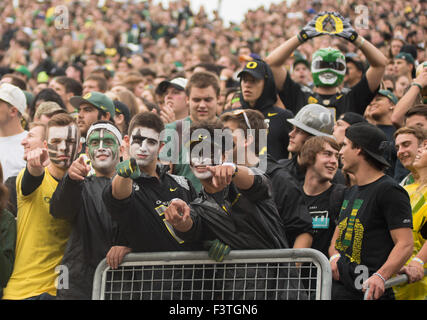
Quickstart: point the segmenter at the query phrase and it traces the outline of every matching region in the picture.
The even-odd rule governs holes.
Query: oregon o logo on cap
[[[251,69],[255,69],[257,66],[257,62],[253,61],[249,62],[248,62],[246,66],[246,68]]]
[[[91,93],[90,92],[88,93],[82,97],[84,98],[82,99],[89,99],[91,97]]]

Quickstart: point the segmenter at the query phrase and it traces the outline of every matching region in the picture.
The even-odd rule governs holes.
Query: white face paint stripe
[[[132,131],[130,139],[130,147],[129,152],[131,157],[135,158],[139,166],[145,166],[156,160],[158,155],[160,143],[160,134],[154,130],[149,128],[139,127],[135,127]],[[157,142],[153,144],[148,141],[153,140]],[[142,159],[141,156],[145,156],[145,159]]]

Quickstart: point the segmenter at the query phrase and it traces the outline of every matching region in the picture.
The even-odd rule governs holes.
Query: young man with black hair
[[[363,299],[365,290],[370,289],[366,299],[394,299],[393,289],[385,289],[385,282],[400,270],[411,255],[413,247],[412,226],[412,215],[410,201],[407,192],[390,177],[384,174],[384,169],[389,165],[383,156],[383,149],[387,144],[385,135],[380,129],[368,123],[357,123],[347,128],[343,145],[340,151],[343,170],[353,175],[355,179],[355,184],[345,192],[337,226],[329,250],[331,267],[333,276],[332,299]]]
[[[95,121],[100,120],[109,120],[113,121],[115,114],[115,107],[113,101],[104,94],[99,92],[89,92],[82,96],[74,96],[70,99],[70,103],[79,111],[77,122],[82,137],[86,137],[88,129]]]
[[[121,134],[117,127],[110,122],[101,120],[91,125],[86,138],[87,142],[86,153],[89,157],[92,167],[88,166],[82,157],[73,162],[52,196],[50,207],[50,213],[54,218],[68,221],[72,227],[70,238],[67,244],[61,264],[67,267],[69,276],[67,288],[58,288],[57,295],[57,300],[91,300],[93,277],[100,261],[107,256],[107,262],[111,267],[116,268],[126,254],[132,250],[125,246],[125,239],[121,234],[116,222],[113,222],[102,200],[102,193],[105,187],[111,184],[111,179],[116,172],[115,167],[119,162],[123,147],[121,146],[122,138]],[[95,174],[89,175],[92,168]]]

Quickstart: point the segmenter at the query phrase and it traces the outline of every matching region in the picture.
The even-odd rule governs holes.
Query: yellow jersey
[[[14,269],[6,288],[3,293],[3,299],[9,299],[13,300],[24,299],[42,294],[46,292],[56,297],[56,292],[55,281],[58,276],[55,269],[61,262],[67,241],[70,235],[71,227],[67,221],[53,218],[49,212],[50,206],[50,199],[58,184],[57,180],[54,179],[46,168],[42,183],[37,189],[30,194],[25,196],[22,193],[21,184],[25,168],[19,174],[16,181],[17,195],[17,233]]]
[[[418,190],[419,186],[420,187],[418,183],[414,183],[409,185],[404,186],[410,197],[413,219],[413,232],[414,244],[413,253],[410,259],[407,261],[406,266],[420,250],[424,244],[426,240],[421,236],[420,231],[421,228],[427,220],[427,185]],[[411,284],[406,284],[393,287],[396,300],[427,300],[427,277],[425,277],[421,280]],[[423,267],[426,268],[427,264]]]

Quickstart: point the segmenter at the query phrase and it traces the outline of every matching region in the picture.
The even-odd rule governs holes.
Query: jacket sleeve
[[[15,250],[17,232],[16,227],[16,222],[12,214],[6,214],[4,210],[3,213],[0,213],[0,297],[1,295],[1,288],[6,287],[8,281],[12,273],[14,264]]]
[[[245,190],[238,190],[243,194],[249,199],[253,202],[257,202],[258,201],[267,199],[272,197],[272,187],[270,179],[264,174],[259,170],[255,168],[251,168],[254,174],[254,180],[253,184],[249,189]]]
[[[50,211],[51,215],[55,218],[68,220],[69,221],[73,221],[80,210],[83,204],[82,195],[83,182],[71,180],[68,175],[67,173],[59,183],[55,191],[52,196],[50,206]]]

